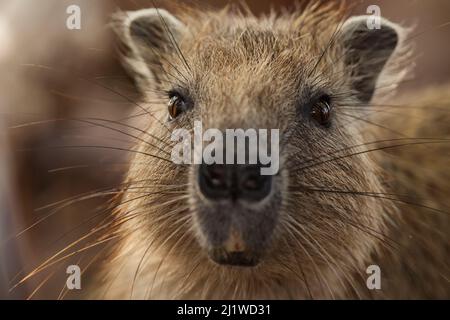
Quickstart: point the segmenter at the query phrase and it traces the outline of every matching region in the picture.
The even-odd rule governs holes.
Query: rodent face
[[[257,266],[262,270],[286,275],[299,272],[314,273],[317,268],[327,269],[337,262],[352,267],[371,251],[376,241],[376,234],[383,225],[383,204],[370,197],[350,197],[351,192],[378,192],[383,191],[374,164],[366,154],[341,158],[339,151],[360,144],[362,128],[356,126],[355,119],[362,116],[374,92],[378,77],[398,43],[398,33],[395,25],[383,20],[382,30],[367,30],[363,18],[352,18],[343,23],[339,14],[331,14],[328,10],[309,13],[310,21],[300,14],[258,19],[225,13],[198,14],[194,17],[184,17],[183,23],[165,11],[147,10],[122,18],[120,33],[131,50],[130,66],[148,100],[157,102],[147,105],[153,116],[146,117],[149,133],[169,142],[171,131],[178,128],[193,130],[194,121],[201,121],[203,129],[280,129],[279,155],[280,163],[278,173],[270,178],[270,190],[256,201],[249,201],[238,194],[237,198],[224,197],[219,200],[206,196],[199,183],[202,167],[198,165],[177,165],[149,157],[144,154],[162,154],[149,144],[141,143],[130,170],[130,180],[153,179],[162,184],[179,184],[177,192],[153,195],[148,199],[131,202],[136,206],[151,203],[149,217],[144,221],[161,242],[177,255],[192,260],[209,258],[221,264]],[[154,144],[155,140],[146,136],[146,140]],[[368,49],[365,42],[374,44]]]

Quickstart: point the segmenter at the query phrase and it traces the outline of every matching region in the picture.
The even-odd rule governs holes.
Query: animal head
[[[399,26],[380,17],[380,28],[370,28],[370,16],[348,17],[345,11],[334,6],[310,6],[297,12],[259,17],[227,9],[219,12],[199,12],[187,10],[175,16],[162,8],[120,13],[116,18],[116,29],[124,46],[124,61],[143,94],[141,117],[146,129],[131,165],[129,181],[152,189],[145,198],[127,194],[124,201],[142,209],[145,218],[139,220],[140,227],[150,231],[169,255],[191,262],[200,261],[208,266],[204,272],[234,270],[233,266],[250,266],[253,271],[289,278],[301,273],[310,275],[319,270],[330,269],[331,265],[339,265],[342,270],[358,264],[373,250],[384,221],[385,205],[370,195],[383,191],[376,165],[367,153],[357,154],[357,146],[363,143],[364,121],[373,97],[402,48],[403,32]],[[228,129],[256,129],[279,130],[278,156],[280,169],[274,175],[260,175],[261,163],[255,165],[221,164],[175,164],[169,160],[174,144],[170,134],[181,127],[193,133],[196,121],[201,123],[203,131],[214,128],[223,133]],[[224,153],[237,151],[224,145]]]

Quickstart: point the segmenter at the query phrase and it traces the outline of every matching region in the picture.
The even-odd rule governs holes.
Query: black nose
[[[272,180],[272,176],[268,175],[261,175],[261,165],[233,165],[215,164],[211,165],[201,164],[199,171],[199,187],[204,196],[212,200],[227,199],[227,198],[232,200],[243,199],[251,201],[259,201],[268,196],[271,190]]]

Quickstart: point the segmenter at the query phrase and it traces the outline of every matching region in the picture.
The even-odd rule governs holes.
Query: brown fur
[[[351,71],[342,64],[343,49],[338,42],[331,45],[315,69],[315,64],[336,29],[344,19],[344,12],[332,7],[311,6],[300,13],[276,15],[260,18],[227,10],[215,13],[190,12],[178,16],[190,30],[178,42],[183,58],[176,52],[165,55],[161,65],[167,73],[159,72],[160,84],[147,87],[141,83],[146,95],[142,105],[152,113],[141,118],[146,132],[136,148],[128,176],[129,188],[125,190],[116,217],[123,240],[103,269],[102,275],[92,286],[94,299],[107,291],[107,298],[205,298],[209,299],[308,298],[450,298],[448,266],[449,248],[448,189],[448,144],[402,147],[333,159],[343,155],[384,145],[377,144],[333,154],[338,150],[368,142],[393,137],[393,133],[362,120],[380,123],[409,137],[448,138],[448,99],[443,97],[443,112],[433,111],[434,99],[413,99],[416,109],[386,109],[401,115],[395,116],[385,111],[371,117],[369,106],[360,106],[349,86]],[[278,128],[288,138],[281,147],[281,169],[283,200],[279,223],[264,261],[255,268],[226,267],[213,264],[203,252],[195,215],[198,203],[193,168],[176,166],[155,156],[168,159],[171,129],[178,127],[191,128],[193,119],[201,119],[205,128]],[[299,121],[295,113],[296,95],[306,100],[309,92],[318,92],[327,88],[335,103],[333,130],[327,130]],[[163,93],[174,86],[186,89],[195,101],[196,108],[176,122],[167,123],[167,100]],[[373,264],[380,265],[382,272],[382,290],[376,292],[365,289],[366,267]],[[389,70],[402,69],[401,58],[407,47],[401,46],[376,86],[383,88],[383,83],[397,83],[400,79],[390,77]],[[149,193],[143,197],[132,192],[136,186]],[[444,211],[438,212],[416,205],[422,204]],[[430,120],[419,122],[415,119],[430,115]],[[381,199],[392,192],[395,200]],[[423,161],[419,171],[417,158]],[[377,194],[355,194],[351,191]]]

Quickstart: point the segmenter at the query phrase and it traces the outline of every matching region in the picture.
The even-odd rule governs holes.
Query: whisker
[[[360,155],[372,152],[391,149],[404,147],[408,146],[419,145],[439,144],[443,143],[447,143],[450,141],[428,141],[426,142],[415,142],[399,144],[392,145],[380,147],[362,151],[349,154],[322,161],[315,163],[311,164],[311,165],[299,168],[299,170],[305,170],[318,166],[335,161],[358,155]]]
[[[315,192],[332,193],[346,195],[352,195],[356,196],[369,197],[377,199],[390,200],[388,201],[398,202],[409,205],[414,206],[420,207],[428,210],[447,215],[450,215],[450,213],[439,209],[417,203],[404,200],[400,199],[387,197],[374,194],[367,193],[354,191],[338,190],[323,189],[319,189],[307,188],[304,192]],[[298,194],[302,194],[302,192],[297,192]]]
[[[76,122],[87,123],[93,126],[100,127],[114,131],[125,135],[131,137],[148,145],[154,147],[163,152],[170,155],[168,152],[153,144],[141,138],[119,129],[112,127],[108,126],[95,122],[96,121],[104,122],[114,124],[135,130],[152,138],[160,142],[165,146],[169,146],[167,142],[156,136],[146,131],[131,125],[122,123],[117,121],[98,118],[61,118],[59,119],[52,119],[37,121],[30,122],[25,124],[18,125],[10,127],[10,129],[18,129],[31,126],[44,124],[52,122],[65,121],[71,121]]]
[[[92,148],[95,149],[103,149],[119,151],[140,154],[154,158],[173,164],[173,162],[169,159],[164,158],[157,155],[146,152],[136,150],[117,147],[100,145],[66,145],[64,146],[47,146],[39,148],[27,148],[17,150],[20,152],[33,151],[43,149],[74,149],[78,148],[83,149],[83,148],[88,149]]]
[[[38,285],[29,295],[26,299],[27,300],[31,300],[36,293],[47,283],[56,272],[58,270],[54,270],[53,272],[48,275],[48,276],[44,278],[44,280],[40,283]]]
[[[303,244],[299,240],[295,235],[296,231],[290,223],[291,218],[292,217],[288,216],[289,220],[285,225],[286,226],[285,230],[291,235],[291,239],[295,241],[306,255],[311,262],[313,267],[313,270],[318,281],[318,282],[322,288],[323,291],[325,286],[329,292],[333,300],[334,296],[331,289],[328,284],[323,274],[312,257],[311,255]],[[303,235],[302,238],[304,238]]]
[[[77,75],[75,75],[79,80],[85,81],[94,85],[102,88],[119,96],[124,99],[128,102],[131,103],[148,114],[148,115],[156,120],[162,127],[166,129],[168,133],[171,133],[170,129],[148,110],[138,103],[132,99],[125,95],[115,90],[96,81]],[[25,65],[23,66],[36,68],[50,71],[55,72],[62,72],[62,71],[48,66],[36,64],[23,64]],[[71,72],[72,77],[73,76],[73,72]]]
[[[403,137],[409,137],[404,134],[385,126],[366,119],[346,113],[338,111],[337,113],[344,116],[353,118],[358,120],[363,121],[363,122],[379,128]]]
[[[152,0],[153,2],[154,8],[155,8],[160,19],[163,24],[165,31],[169,36],[169,38],[172,44],[176,50],[178,54],[182,60],[186,68],[192,73],[192,71],[186,59],[186,58],[182,52],[172,32],[168,26],[167,23],[164,18],[161,14],[159,10],[156,6],[156,0]]]

